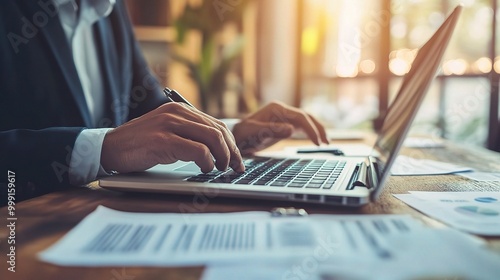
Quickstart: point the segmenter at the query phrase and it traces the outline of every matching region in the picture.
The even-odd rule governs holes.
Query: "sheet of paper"
[[[170,266],[199,265],[244,262],[267,259],[289,260],[304,257],[318,249],[322,254],[335,255],[352,258],[362,255],[372,258],[386,258],[392,254],[389,238],[395,235],[404,234],[423,228],[422,224],[408,216],[386,215],[354,216],[346,215],[313,215],[306,217],[273,217],[267,212],[253,212],[214,214],[169,214],[131,213],[116,211],[100,206],[53,246],[40,254],[42,260],[59,265],[76,266],[107,266],[111,265],[130,266]]]
[[[329,153],[313,153],[309,154],[301,153],[297,153],[298,148],[306,148],[315,149],[319,147],[313,145],[309,146],[305,146],[290,146],[280,151],[266,151],[257,153],[258,156],[265,156],[270,157],[274,156],[283,157],[295,157],[299,156],[303,158],[329,158],[331,159],[333,155]],[[356,157],[365,157],[371,155],[371,154],[376,155],[373,151],[373,147],[368,145],[362,144],[333,144],[326,146],[322,146],[323,149],[327,147],[340,150],[344,152],[345,156]]]
[[[202,280],[217,280],[226,279],[249,280],[271,280],[290,279],[313,280],[322,280],[317,272],[313,273],[305,273],[299,278],[287,277],[293,263],[275,262],[269,262],[265,263],[259,262],[252,262],[250,263],[245,263],[233,265],[214,265],[207,267],[203,273]]]
[[[466,167],[449,163],[441,162],[432,160],[424,159],[420,159],[412,158],[407,156],[399,155],[393,165],[391,169],[391,174],[394,176],[424,175],[441,175],[472,171],[473,169]]]
[[[328,139],[333,140],[361,140],[367,137],[370,134],[366,131],[361,130],[343,129],[335,129],[327,128],[326,131]],[[291,137],[291,138],[296,139],[309,139],[307,135],[303,130],[299,129],[296,129]]]
[[[412,148],[440,148],[444,147],[444,144],[442,140],[438,139],[429,138],[423,137],[407,137],[404,142],[403,144],[405,147]]]
[[[476,241],[471,240],[469,236],[451,229],[432,229],[418,232],[414,232],[407,236],[396,236],[391,241],[393,246],[398,249],[394,258],[383,260],[378,259],[372,260],[361,258],[355,262],[344,260],[337,260],[322,264],[319,268],[320,279],[324,280],[335,279],[384,279],[389,280],[412,279],[475,279],[480,280],[497,279],[500,274],[500,258],[498,254],[486,249],[483,245],[479,245]]]
[[[332,279],[354,279],[358,280],[367,279],[462,279],[496,279],[500,272],[500,256],[484,248],[483,241],[452,229],[432,229],[426,228],[392,236],[390,240],[391,256],[384,258],[374,258],[369,255],[359,254],[354,259],[343,256],[315,253],[297,260],[264,262],[255,261],[228,265],[211,265],[207,267],[203,275],[203,280],[235,279],[243,280],[258,279],[266,280],[277,279],[325,280]]]
[[[500,181],[500,172],[475,172],[477,171],[473,172],[458,173],[458,175],[465,177],[472,180],[485,182],[488,181]]]
[[[394,196],[416,209],[453,227],[471,233],[489,236],[500,236],[500,192],[410,192],[410,194],[395,194]]]

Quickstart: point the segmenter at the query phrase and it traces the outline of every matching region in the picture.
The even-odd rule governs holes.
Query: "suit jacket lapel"
[[[79,111],[86,127],[93,127],[90,114],[84,95],[78,74],[74,62],[71,49],[57,14],[52,16],[47,14],[48,19],[47,24],[37,29],[40,33],[35,36],[44,36],[55,60],[59,66],[72,95],[76,102]],[[37,3],[39,1],[20,1],[18,2],[26,4],[27,14],[29,19],[32,19],[35,13],[45,12]]]

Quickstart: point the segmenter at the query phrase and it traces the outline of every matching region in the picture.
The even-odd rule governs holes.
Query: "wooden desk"
[[[100,204],[118,210],[142,212],[180,212],[179,208],[182,204],[193,205],[193,196],[146,194],[123,194],[100,189],[75,188],[67,191],[54,193],[16,204],[17,225],[16,230],[16,273],[7,272],[6,257],[9,246],[5,240],[9,233],[5,225],[0,226],[0,238],[1,266],[0,279],[109,279],[122,280],[155,279],[199,279],[204,267],[174,268],[149,268],[117,267],[97,268],[59,267],[41,262],[36,258],[36,254],[52,245]],[[405,193],[409,190],[430,191],[500,191],[500,182],[475,182],[459,176],[450,175],[448,176],[431,176],[391,177],[378,202],[356,209],[349,209],[285,202],[278,202],[228,198],[218,198],[210,199],[209,203],[199,208],[199,212],[221,212],[262,210],[267,211],[276,206],[291,206],[304,208],[311,213],[362,214],[409,214],[435,225],[439,223],[419,213],[393,197],[391,193]],[[403,149],[402,154],[418,157],[458,163],[486,171],[500,171],[500,154],[479,148],[470,148],[448,143],[445,148],[421,149]],[[500,251],[500,237],[487,239],[489,246],[495,250]],[[302,145],[305,141],[289,140],[272,148],[279,149],[286,145]],[[7,208],[0,208],[2,220],[6,225]]]

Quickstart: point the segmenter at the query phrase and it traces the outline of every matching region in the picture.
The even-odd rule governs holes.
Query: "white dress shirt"
[[[94,125],[98,124],[100,119],[105,115],[104,100],[105,93],[97,50],[92,25],[100,19],[108,16],[112,10],[116,0],[53,0],[59,11],[59,16],[65,33],[72,51],[74,61],[84,93],[86,102]],[[85,129],[78,135],[72,152],[69,169],[69,175],[70,183],[74,185],[81,185],[95,180],[98,176],[109,175],[101,166],[100,159],[103,141],[106,134],[111,128]],[[235,119],[222,120],[227,124],[230,131],[239,120]]]
[[[71,48],[76,69],[80,80],[87,105],[89,111],[94,125],[97,125],[99,121],[104,115],[104,97],[105,93],[93,29],[93,24],[102,18],[108,16],[111,12],[116,0],[53,0],[58,10],[61,23],[69,44]],[[97,176],[106,174],[100,164],[100,158],[103,140],[106,133],[109,129],[85,129],[79,135],[76,140],[72,153],[69,169],[69,174],[70,184],[79,185],[95,180]]]

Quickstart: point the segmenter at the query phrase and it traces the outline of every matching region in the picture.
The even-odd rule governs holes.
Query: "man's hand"
[[[312,116],[296,108],[277,102],[273,102],[266,106],[260,110],[244,119],[234,127],[233,131],[237,145],[242,153],[247,155],[270,146],[283,139],[290,137],[295,129],[303,129],[310,139],[318,146],[322,143],[329,144],[324,127]]]
[[[179,160],[188,161],[193,161],[200,167],[203,172],[209,172],[213,170],[215,161],[215,166],[220,170],[226,170],[229,166],[237,172],[243,172],[245,168],[242,162],[242,158],[233,136],[224,123],[189,106],[178,103],[168,103],[138,118],[132,120],[108,132],[104,139],[101,154],[101,163],[104,169],[122,172],[142,171],[159,164],[166,164],[173,163]]]

